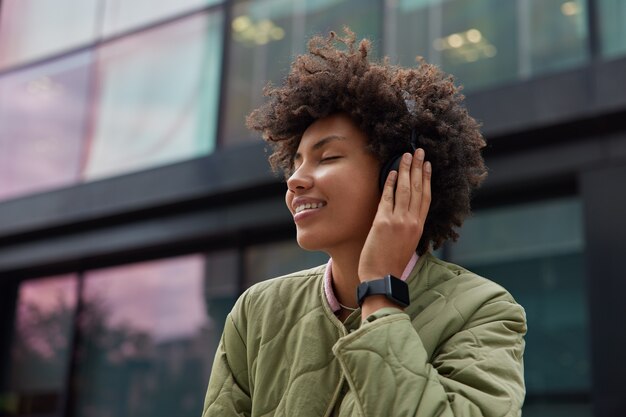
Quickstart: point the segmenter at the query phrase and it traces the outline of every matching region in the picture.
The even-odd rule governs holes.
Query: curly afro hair
[[[326,38],[315,36],[308,42],[309,53],[298,56],[292,64],[289,74],[281,87],[266,86],[263,93],[270,99],[247,117],[247,127],[260,132],[273,149],[269,159],[273,169],[288,176],[292,170],[293,159],[303,133],[315,120],[340,112],[347,113],[369,138],[368,148],[382,164],[393,156],[409,150],[411,131],[415,129],[419,146],[425,150],[426,157],[432,164],[432,203],[417,251],[420,255],[428,251],[431,243],[436,250],[447,240],[456,240],[459,234],[455,231],[470,213],[471,194],[483,181],[487,173],[481,153],[485,144],[478,121],[469,116],[462,102],[464,98],[451,76],[445,74],[435,66],[418,59],[416,68],[405,68],[389,64],[388,59],[378,62],[369,62],[368,55],[372,46],[366,38],[357,44],[355,34],[346,28],[344,37],[339,37],[333,32]]]

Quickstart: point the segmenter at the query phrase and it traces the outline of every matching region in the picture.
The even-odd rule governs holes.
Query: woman
[[[330,257],[329,264],[257,284],[242,295],[228,317],[212,371],[203,416],[519,416],[524,394],[522,357],[526,327],[524,311],[503,288],[460,267],[435,259],[430,250],[458,237],[455,230],[469,213],[470,194],[487,175],[480,152],[484,144],[478,125],[462,107],[462,97],[450,78],[433,66],[420,62],[417,68],[409,69],[368,61],[369,41],[362,40],[355,49],[355,36],[346,29],[347,37],[312,38],[308,54],[297,57],[283,86],[266,90],[270,100],[250,115],[247,123],[273,145],[272,167],[287,174],[286,203],[295,220],[298,243],[303,249],[325,251]],[[399,167],[380,169],[400,155]]]

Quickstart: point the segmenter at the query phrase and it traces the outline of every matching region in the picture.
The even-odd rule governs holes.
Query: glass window
[[[230,265],[234,257],[218,260],[219,254],[207,262],[201,254],[134,264],[100,270],[89,271],[85,275],[83,310],[80,320],[81,333],[76,376],[77,398],[73,416],[126,416],[143,417],[196,416],[201,409],[217,343],[221,335],[222,324],[210,313],[215,311],[205,299],[205,292],[211,289],[211,283],[216,279],[226,282],[236,281],[236,277],[229,276],[236,268]],[[227,309],[232,306],[232,289],[227,286],[215,291],[216,299],[230,298]],[[218,319],[223,320],[225,313],[220,311]],[[210,279],[205,273],[211,271]]]
[[[99,0],[3,0],[0,4],[0,68],[38,59],[92,42],[96,39],[97,31]]]
[[[344,25],[348,25],[360,38],[367,37],[375,40],[379,38],[379,2],[375,0],[325,0],[321,1],[305,0],[294,1],[288,0],[260,0],[258,1],[240,1],[235,4],[231,23],[232,39],[230,50],[224,133],[226,143],[231,144],[257,138],[258,134],[248,131],[245,126],[245,116],[254,108],[263,102],[262,89],[270,81],[278,85],[288,72],[290,64],[294,56],[305,52],[307,39],[314,34],[327,35],[330,30],[341,32]]]
[[[131,1],[117,0],[106,0],[104,6],[103,35],[106,37],[130,30],[137,27],[145,26],[154,22],[165,19],[191,11],[200,9],[204,7],[222,2],[224,0],[179,0],[175,1],[167,0],[135,0]]]
[[[85,127],[90,103],[89,96],[92,68],[92,53],[85,52],[16,72],[10,72],[0,77],[0,200],[16,196],[70,184],[78,180],[81,168]]]
[[[518,34],[517,10],[515,1],[484,0],[467,1],[463,0],[401,0],[399,1],[387,1],[387,11],[385,52],[405,66],[415,66],[415,56],[422,56],[430,63],[441,65],[444,70],[453,74],[469,90],[516,79],[518,72],[518,54],[517,50]]]
[[[453,74],[467,90],[475,90],[546,72],[579,65],[587,58],[586,40],[587,34],[585,1],[581,0],[564,2],[560,0],[521,0],[511,1],[489,0],[386,0],[385,52],[405,66],[414,65],[416,55],[423,56],[428,62],[440,65],[446,71]]]
[[[526,310],[529,330],[526,337],[525,374],[530,407],[537,410],[537,403],[532,401],[533,396],[543,398],[553,395],[589,393],[591,385],[589,348],[586,342],[588,338],[588,316],[585,287],[582,209],[580,199],[570,198],[512,207],[505,207],[478,212],[464,224],[458,244],[450,245],[450,256],[451,260],[504,286]],[[562,396],[550,401],[553,415],[565,415],[560,413],[572,406]],[[591,410],[587,403],[583,408]]]
[[[530,25],[522,25],[525,41],[521,41],[522,53],[522,60],[528,60],[528,64],[522,63],[521,76],[543,73],[573,67],[584,63],[588,58],[587,40],[588,34],[586,0],[528,0],[528,10],[523,10],[521,14],[528,13]],[[524,69],[524,65],[529,65],[528,69]]]
[[[67,275],[26,281],[21,284],[19,289],[14,339],[12,343],[8,391],[0,396],[0,415],[17,416],[48,415],[60,415],[64,405],[65,391],[72,341],[72,333],[77,301],[77,276]]]
[[[174,162],[206,154],[213,150],[218,110],[222,20],[222,13],[208,13],[192,17],[105,44],[98,53],[98,74],[97,111],[87,153],[84,175],[87,179],[99,178]]]
[[[233,249],[219,252],[213,252],[205,258],[204,297],[206,301],[206,307],[208,315],[211,319],[212,327],[210,348],[212,353],[215,351],[222,333],[225,320],[241,291],[240,278],[241,275],[239,265],[239,253]]]
[[[600,24],[599,24],[602,52],[605,56],[610,57],[618,56],[626,54],[626,3],[622,0],[597,0],[596,3],[597,4]]]
[[[258,282],[327,263],[329,258],[325,253],[306,251],[300,248],[294,239],[291,240],[248,247],[245,252],[245,273],[244,286],[248,287]]]

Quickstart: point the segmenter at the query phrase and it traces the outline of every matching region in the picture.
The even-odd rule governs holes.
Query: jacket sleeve
[[[356,397],[355,403],[356,415],[371,417],[385,415],[393,417],[400,416],[433,417],[437,416],[504,417],[520,416],[524,395],[523,365],[524,335],[526,330],[524,310],[518,305],[504,299],[485,305],[466,323],[465,327],[438,346],[430,362],[423,344],[408,315],[397,309],[381,309],[373,321],[364,323],[359,329],[341,338],[333,347],[333,351],[340,362],[350,388]]]
[[[202,417],[222,417],[251,416],[251,398],[248,380],[248,369],[245,342],[235,324],[231,315],[226,318],[225,327],[214,360],[204,406]]]

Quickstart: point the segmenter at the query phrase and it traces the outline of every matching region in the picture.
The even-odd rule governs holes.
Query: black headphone
[[[399,168],[400,164],[403,154],[396,154],[389,159],[386,163],[384,163],[381,169],[379,179],[379,186],[381,193],[383,189],[388,176],[390,172],[394,170],[399,172]],[[414,154],[417,149],[417,135],[415,129],[412,129],[411,134],[410,146],[411,148],[410,153]]]

